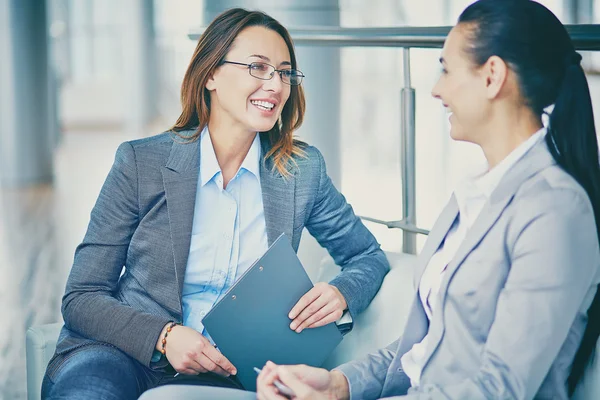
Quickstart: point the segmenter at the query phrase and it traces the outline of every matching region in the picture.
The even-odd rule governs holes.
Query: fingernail
[[[297,323],[296,325],[296,323],[292,323],[291,325],[290,323],[290,328],[293,330],[297,329],[296,328]]]
[[[301,333],[302,329],[300,328],[299,327],[296,331],[297,333]]]
[[[235,369],[234,369],[230,372],[234,375],[238,374],[237,373],[237,370]]]
[[[293,319],[294,319],[294,317],[292,313],[290,313],[289,315],[288,313],[288,318]]]

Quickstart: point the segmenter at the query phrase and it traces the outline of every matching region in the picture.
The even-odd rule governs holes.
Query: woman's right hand
[[[236,369],[228,359],[210,343],[208,339],[192,328],[180,325],[174,325],[168,336],[165,348],[166,352],[166,357],[175,370],[179,373],[191,375],[196,375],[200,373],[213,372],[226,377],[237,373]],[[166,325],[160,336],[156,346],[159,351],[162,347],[162,341],[166,329]]]

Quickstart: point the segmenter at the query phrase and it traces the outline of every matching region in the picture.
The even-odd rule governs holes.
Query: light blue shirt
[[[267,250],[268,245],[260,179],[261,148],[259,135],[257,134],[242,164],[234,177],[223,190],[223,178],[207,128],[205,128],[200,137],[200,169],[194,214],[190,251],[185,274],[182,293],[183,313],[183,324],[194,329],[208,337],[201,320],[213,306],[242,274]]]

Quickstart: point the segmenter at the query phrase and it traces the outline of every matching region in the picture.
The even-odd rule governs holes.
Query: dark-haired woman
[[[182,84],[183,112],[173,128],[161,135],[122,144],[94,208],[86,236],[77,250],[61,307],[65,323],[43,383],[42,397],[49,399],[135,399],[149,388],[175,383],[239,388],[235,367],[213,345],[202,324],[202,317],[282,232],[287,234],[296,250],[305,226],[343,269],[330,283],[318,283],[290,311],[290,328],[297,332],[335,322],[346,312],[353,316],[364,310],[378,290],[389,266],[376,240],[363,225],[327,176],[323,159],[318,150],[293,139],[293,133],[301,124],[305,107],[301,78],[289,33],[277,21],[262,13],[233,8],[217,17],[201,36]]]
[[[588,86],[578,55],[563,25],[548,9],[536,2],[523,0],[481,0],[467,7],[446,40],[441,56],[442,74],[432,92],[450,113],[451,135],[455,140],[467,141],[480,145],[490,166],[485,173],[459,186],[434,226],[422,252],[415,280],[416,295],[401,339],[360,361],[348,363],[333,371],[297,366],[288,367],[269,364],[258,377],[258,398],[262,400],[283,399],[273,383],[276,378],[295,391],[297,399],[374,399],[378,398],[431,399],[568,399],[581,379],[598,339],[600,315],[597,287],[600,280],[600,254],[598,236],[600,212],[600,174],[597,141]],[[547,128],[542,125],[542,116],[549,105],[554,105]]]

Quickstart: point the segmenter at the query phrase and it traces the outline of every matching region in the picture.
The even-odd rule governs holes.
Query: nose
[[[279,73],[275,71],[271,79],[264,81],[263,85],[263,89],[267,91],[271,91],[277,93],[281,91],[284,84],[281,79],[281,77]]]
[[[432,89],[431,93],[432,97],[436,99],[441,100],[441,95],[439,89],[439,80],[434,86]]]
[[[440,76],[433,87],[431,93],[432,97],[439,100],[442,100],[441,95],[440,84],[441,76]]]

